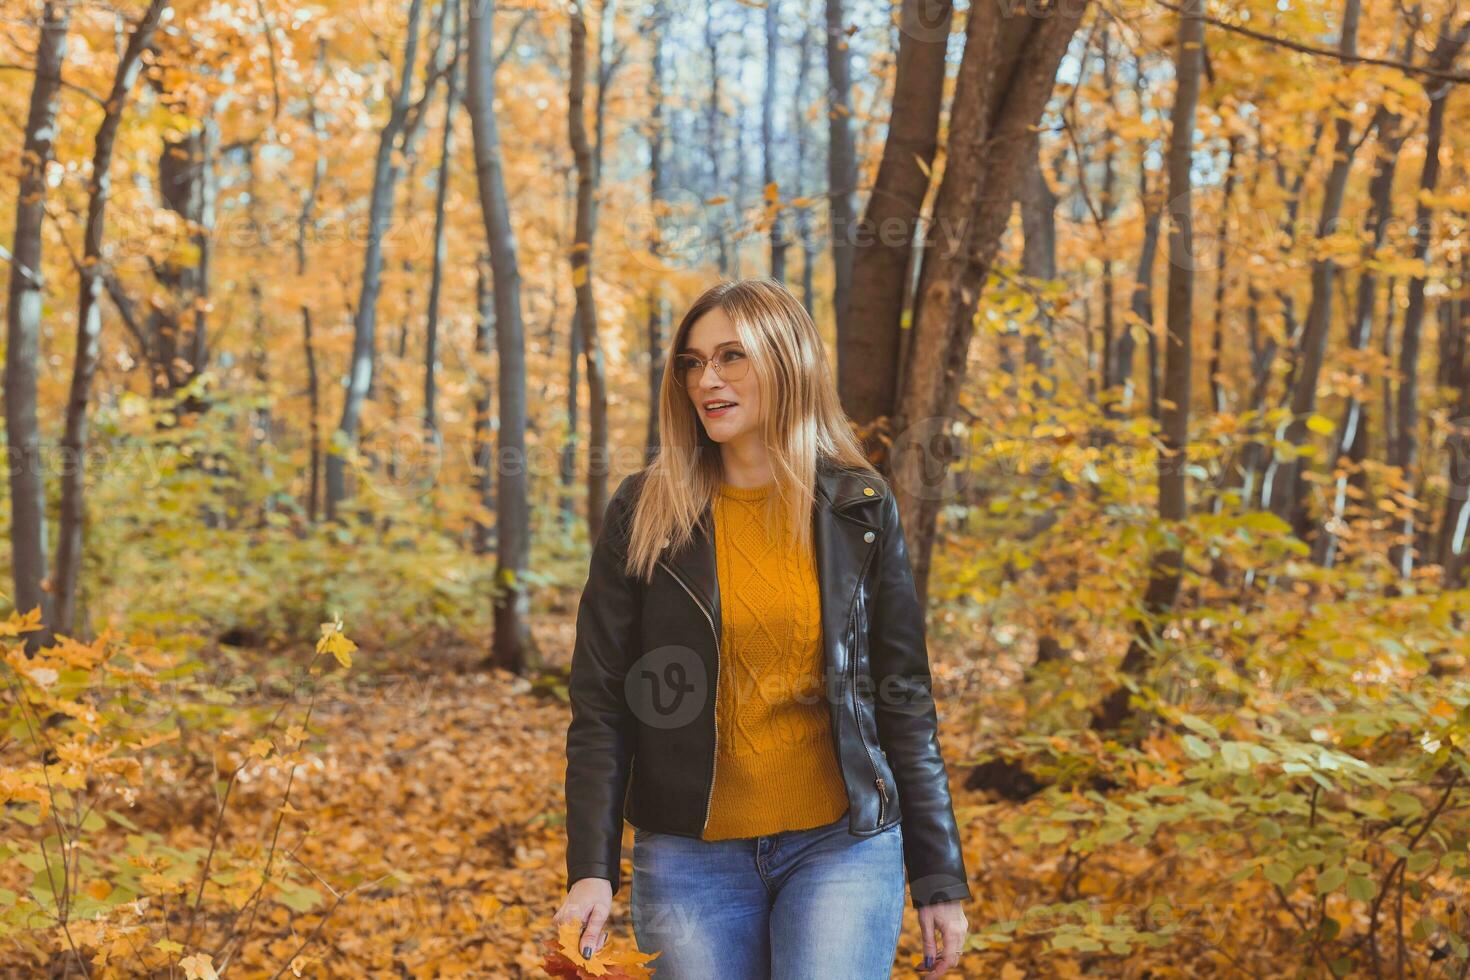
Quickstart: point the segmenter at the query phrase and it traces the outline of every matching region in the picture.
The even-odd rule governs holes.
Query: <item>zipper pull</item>
[[[875,779],[876,785],[880,793],[880,801],[878,819],[878,823],[882,825],[886,801],[886,791],[884,781],[881,776]]]

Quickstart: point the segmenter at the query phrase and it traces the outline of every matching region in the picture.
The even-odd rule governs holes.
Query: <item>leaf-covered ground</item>
[[[556,932],[550,920],[564,892],[564,739],[569,710],[562,700],[509,673],[471,670],[466,656],[439,660],[434,668],[381,668],[358,673],[352,692],[318,701],[313,726],[321,745],[297,771],[283,844],[322,881],[321,892],[352,875],[386,883],[358,890],[336,907],[303,955],[307,975],[542,976],[543,943]],[[1192,871],[1188,861],[1105,859],[1098,881],[1062,853],[1024,854],[996,826],[1023,806],[992,802],[963,788],[966,760],[984,733],[970,718],[972,705],[994,725],[1002,716],[994,671],[958,670],[937,647],[934,654],[935,687],[943,693],[941,739],[949,764],[976,902],[967,911],[974,933],[1066,895],[1094,894],[1116,879],[1139,875],[1168,892]],[[1048,950],[1043,936],[966,952],[958,975],[978,977],[1205,976],[1234,974],[1185,945],[1128,957],[1084,958]],[[269,824],[284,785],[284,771],[264,761],[252,767],[230,809],[232,828],[243,836]],[[207,843],[209,808],[202,799],[195,810],[166,808],[135,819],[172,827],[180,842]],[[894,976],[911,976],[922,957],[916,914],[908,906]],[[306,937],[320,924],[320,912],[295,913],[274,904],[272,925],[284,936]],[[247,943],[241,965],[283,962],[299,940]],[[612,948],[634,949],[625,888],[615,897]],[[547,648],[570,639],[568,623],[543,625]],[[1252,944],[1260,958],[1252,976],[1280,970],[1261,945]],[[625,883],[632,844],[625,835]],[[1223,918],[1192,925],[1225,928]]]
[[[625,887],[614,899],[613,941],[585,970],[555,956],[552,917],[564,895],[564,748],[569,709],[556,679],[574,639],[565,603],[534,626],[553,669],[533,680],[476,665],[481,652],[429,634],[419,643],[356,646],[329,623],[315,653],[208,647],[179,675],[160,651],[103,638],[91,645],[67,644],[32,662],[13,649],[6,662],[27,707],[9,730],[0,782],[11,832],[0,844],[0,893],[8,901],[0,975],[90,976],[405,976],[531,977],[551,966],[565,976],[638,976]],[[1008,654],[1013,636],[940,618],[929,640],[941,730],[975,901],[966,909],[972,932],[958,975],[980,977],[1310,976],[1352,973],[1351,956],[1431,977],[1460,940],[1459,806],[1446,806],[1456,782],[1383,794],[1357,786],[1343,769],[1361,765],[1320,732],[1313,769],[1272,790],[1254,751],[1286,752],[1282,741],[1243,742],[1242,721],[1182,714],[1183,727],[1156,725],[1134,746],[1061,724],[1041,733],[1035,719],[1084,708],[1095,694],[1065,661],[1042,672]],[[976,761],[1020,758],[1049,788],[1009,801],[966,786]],[[1388,842],[1339,857],[1301,828],[1347,825]],[[908,906],[894,976],[910,976],[923,957],[915,911]],[[44,772],[26,753],[26,732],[45,717],[68,719],[42,738],[54,756]],[[158,690],[152,728],[133,693],[169,674],[196,678],[190,686]],[[68,851],[67,902],[44,881],[59,852]],[[1422,846],[1432,825],[1447,854],[1438,860]],[[64,928],[44,921],[61,904],[72,909]],[[630,881],[631,830],[624,837],[624,882]],[[319,680],[300,690],[266,678]],[[1430,713],[1455,717],[1447,700]],[[627,974],[604,972],[616,958]]]

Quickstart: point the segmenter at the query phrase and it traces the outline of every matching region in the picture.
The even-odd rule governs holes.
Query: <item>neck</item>
[[[748,433],[748,437],[742,437],[721,446],[721,460],[724,482],[735,487],[758,487],[774,481],[774,474],[766,448],[755,433]]]

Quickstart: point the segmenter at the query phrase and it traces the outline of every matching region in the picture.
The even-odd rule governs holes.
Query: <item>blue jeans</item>
[[[746,838],[711,841],[635,829],[629,903],[638,948],[645,953],[661,952],[650,964],[657,980],[884,980],[891,976],[902,921],[905,892],[901,824],[867,838],[849,834],[846,814],[826,826]]]

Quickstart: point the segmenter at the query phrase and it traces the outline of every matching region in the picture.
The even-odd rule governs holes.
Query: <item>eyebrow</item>
[[[686,345],[679,349],[678,354],[692,353],[698,355],[703,353],[697,349]],[[738,345],[740,342],[738,340],[722,342],[714,347],[716,351],[725,347]]]

